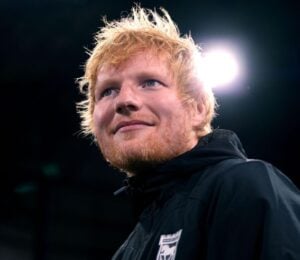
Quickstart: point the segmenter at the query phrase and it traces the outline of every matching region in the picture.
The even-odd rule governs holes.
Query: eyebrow
[[[96,80],[94,92],[95,90],[95,92],[101,90],[103,87],[113,85],[118,85],[119,80],[115,79],[113,79],[108,77],[104,79],[99,81],[100,80]]]
[[[155,78],[163,80],[167,80],[169,79],[169,75],[167,75],[152,71],[140,71],[142,72],[138,72],[136,77],[139,79],[151,78]]]
[[[165,82],[170,80],[170,75],[163,73],[165,74],[160,74],[160,73],[156,71],[143,70],[138,72],[133,77],[139,80],[142,80],[148,78],[150,79],[151,78],[157,79],[162,81]],[[105,75],[103,79],[98,80],[98,76],[97,78],[95,86],[97,88],[95,89],[100,88],[103,86],[111,85],[115,85],[119,84],[120,79],[118,76],[112,77],[106,76],[104,72],[102,75]]]

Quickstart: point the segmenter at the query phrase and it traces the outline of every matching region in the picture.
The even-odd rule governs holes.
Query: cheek
[[[177,119],[179,119],[186,115],[186,110],[182,103],[177,98],[175,99],[168,99],[166,103],[164,100],[163,105],[160,106],[160,113],[162,117],[170,123],[176,123]]]
[[[113,114],[108,108],[109,107],[101,106],[95,106],[95,108],[93,114],[94,127],[96,131],[100,131],[98,130],[105,128],[105,126],[109,125],[110,121],[112,120]]]

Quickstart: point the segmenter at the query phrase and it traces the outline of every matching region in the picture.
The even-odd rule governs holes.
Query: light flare
[[[206,86],[213,88],[221,88],[226,87],[235,80],[239,73],[239,66],[237,61],[234,55],[230,51],[223,49],[214,49],[204,53],[201,59],[200,70],[201,78]]]

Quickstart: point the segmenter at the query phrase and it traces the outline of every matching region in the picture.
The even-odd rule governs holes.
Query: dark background
[[[83,139],[79,133],[79,119],[76,113],[75,103],[82,98],[73,80],[83,74],[82,66],[87,58],[84,47],[92,48],[93,35],[101,25],[100,17],[107,14],[108,19],[117,19],[123,11],[130,11],[132,1],[62,0],[28,1],[0,1],[1,54],[0,65],[2,97],[1,101],[2,163],[0,186],[0,259],[18,260],[37,259],[108,259],[130,231],[134,223],[129,202],[125,197],[113,197],[112,192],[122,185],[123,175],[112,170],[103,163],[95,146],[90,139]],[[151,8],[163,6],[169,11],[183,33],[191,32],[195,40],[203,45],[218,42],[224,42],[238,49],[244,73],[239,81],[235,83],[239,91],[220,92],[216,94],[220,107],[213,127],[232,129],[239,135],[250,157],[266,160],[274,164],[300,186],[299,163],[299,93],[300,41],[299,4],[287,1],[178,1],[142,1],[142,6]]]

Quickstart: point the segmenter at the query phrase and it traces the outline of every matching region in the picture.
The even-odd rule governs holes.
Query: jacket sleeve
[[[207,253],[207,260],[246,260],[250,259],[273,260],[300,260],[300,194],[298,189],[289,179],[273,166],[264,162],[255,160],[243,163],[233,167],[222,175],[214,188],[214,198],[212,202],[211,211],[207,233],[208,238]]]

